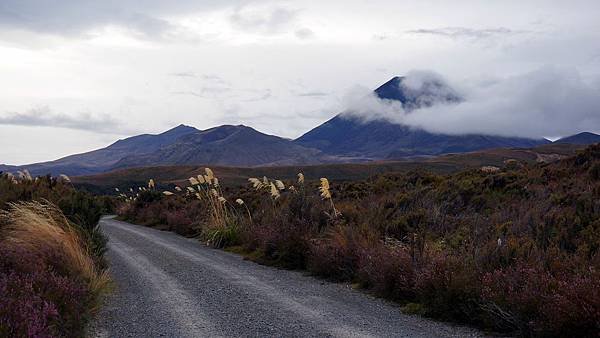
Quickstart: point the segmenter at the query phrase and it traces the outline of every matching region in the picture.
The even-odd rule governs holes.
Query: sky
[[[244,1],[230,0],[210,1],[56,0],[1,0],[0,11],[0,163],[21,164],[43,161],[106,146],[119,139],[142,133],[159,133],[182,123],[203,129],[223,124],[244,124],[266,133],[295,138],[344,110],[362,110],[364,116],[384,116],[391,121],[446,134],[477,133],[532,137],[560,137],[583,130],[600,132],[600,2],[593,0],[549,1],[465,1],[417,0]],[[394,76],[408,74],[418,81],[425,74],[442,79],[465,97],[465,102],[455,106],[437,105],[419,112],[407,113],[400,107],[368,97],[368,93]]]

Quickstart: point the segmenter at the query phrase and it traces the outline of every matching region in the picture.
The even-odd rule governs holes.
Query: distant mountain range
[[[337,115],[328,121],[298,138],[295,143],[319,149],[328,154],[352,158],[383,159],[401,158],[411,156],[436,155],[448,153],[460,153],[492,148],[516,147],[521,148],[527,148],[551,142],[544,139],[536,139],[516,138],[480,135],[462,135],[458,136],[437,134],[399,124],[392,123],[382,119],[364,122],[362,117],[356,116],[349,112],[345,112]],[[445,84],[438,81],[424,82],[420,88],[412,89],[404,85],[405,77],[395,77],[375,90],[375,94],[382,99],[395,100],[400,101],[406,110],[411,111],[424,107],[428,107],[438,103],[447,104],[457,103],[463,100],[454,91]]]
[[[147,166],[174,165],[212,165],[245,167],[266,166],[299,165],[397,159],[412,157],[468,152],[493,148],[528,148],[552,142],[545,139],[533,139],[484,135],[450,135],[436,134],[380,119],[366,121],[350,112],[341,113],[295,140],[265,134],[243,125],[225,125],[205,130],[199,130],[189,126],[181,125],[157,135],[144,134],[120,140],[105,148],[69,156],[53,161],[21,166],[0,165],[0,171],[13,171],[27,169],[34,175],[52,174],[85,175],[100,173],[118,169]],[[424,81],[418,87],[405,85],[405,77],[395,77],[373,91],[380,99],[400,101],[404,109],[418,114],[418,109],[438,104],[458,104],[463,100],[454,90],[441,81],[435,80]],[[600,135],[585,132],[555,141],[557,143],[588,144],[600,142]]]
[[[576,144],[585,145],[589,144],[600,143],[600,135],[588,132],[583,132],[578,134],[556,140],[554,143]]]

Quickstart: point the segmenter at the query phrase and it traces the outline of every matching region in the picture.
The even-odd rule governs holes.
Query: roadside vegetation
[[[34,178],[24,171],[17,177],[10,174],[0,174],[0,337],[71,337],[84,336],[86,324],[97,307],[102,295],[109,289],[109,279],[103,255],[106,249],[106,240],[97,227],[100,216],[110,205],[110,200],[96,197],[75,190],[66,176],[55,178],[49,176]]]
[[[117,211],[122,219],[195,237],[210,245],[238,252],[257,262],[292,269],[303,269],[327,279],[351,283],[381,297],[401,303],[406,312],[474,325],[490,330],[526,336],[559,336],[596,337],[600,329],[600,145],[594,145],[572,157],[549,164],[528,164],[517,161],[507,161],[500,167],[484,167],[448,175],[437,175],[423,171],[377,175],[365,180],[331,183],[325,178],[309,178],[300,173],[296,180],[282,181],[265,177],[250,178],[247,186],[236,189],[223,187],[210,169],[190,179],[188,186],[156,186],[154,181],[126,192],[118,192],[122,199]]]

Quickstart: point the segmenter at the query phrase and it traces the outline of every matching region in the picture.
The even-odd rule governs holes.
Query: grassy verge
[[[600,326],[600,145],[590,147],[573,157],[550,164],[529,164],[508,160],[502,168],[488,167],[446,175],[418,172],[378,175],[366,180],[330,184],[327,180],[304,182],[303,175],[296,181],[282,182],[265,178],[251,179],[249,186],[239,190],[221,189],[211,173],[191,178],[189,186],[162,193],[151,188],[124,197],[119,209],[120,217],[133,222],[161,227],[198,238],[216,247],[231,247],[259,262],[292,269],[305,269],[318,276],[333,280],[355,283],[379,296],[401,303],[407,312],[475,325],[483,328],[525,336],[596,336]]]
[[[70,185],[67,178],[60,180],[48,177],[35,179],[25,176],[18,180],[8,175],[1,175],[0,183],[0,287],[0,337],[15,337],[84,336],[86,323],[97,308],[101,295],[108,290],[109,280],[103,257],[106,241],[96,226],[103,208],[96,197],[76,192]]]

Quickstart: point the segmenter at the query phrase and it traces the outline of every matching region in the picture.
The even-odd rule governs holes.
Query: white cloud
[[[374,119],[385,119],[391,122],[407,125],[436,133],[451,134],[482,134],[506,136],[516,136],[533,138],[567,136],[583,131],[600,132],[600,89],[595,81],[584,81],[577,70],[552,67],[545,67],[534,71],[519,75],[468,84],[463,88],[464,101],[457,103],[446,103],[439,101],[429,107],[408,111],[396,102],[380,99],[371,93],[350,91],[347,109],[355,116],[359,116],[366,121]],[[411,87],[417,88],[425,81],[432,81],[431,73],[425,76],[421,73],[413,73],[407,77],[406,83]],[[448,91],[444,90],[439,93],[443,96]]]

